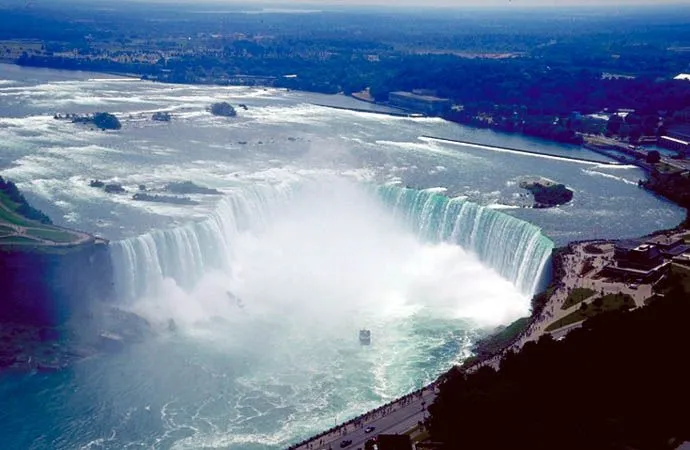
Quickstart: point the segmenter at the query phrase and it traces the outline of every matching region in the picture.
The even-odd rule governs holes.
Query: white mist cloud
[[[296,194],[294,200],[275,215],[275,220],[263,230],[243,233],[232,246],[233,251],[230,273],[210,273],[190,292],[185,292],[168,279],[151,298],[142,300],[136,310],[164,325],[170,317],[182,326],[199,327],[219,319],[234,324],[274,324],[284,330],[286,340],[295,334],[310,335],[315,339],[327,336],[337,339],[346,339],[362,327],[377,328],[421,314],[446,319],[468,319],[482,325],[497,325],[526,314],[529,302],[512,284],[481,264],[474,256],[455,245],[422,243],[369,192],[349,182],[336,181],[304,189]],[[242,299],[242,308],[228,295],[228,291]]]

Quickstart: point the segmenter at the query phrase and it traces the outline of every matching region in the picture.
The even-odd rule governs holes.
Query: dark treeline
[[[528,114],[561,115],[575,111],[586,114],[608,109],[634,109],[642,113],[655,113],[660,110],[676,111],[690,106],[690,81],[664,79],[660,80],[644,77],[633,79],[602,79],[601,72],[563,65],[553,66],[543,60],[528,58],[519,58],[500,60],[462,58],[450,55],[416,55],[390,59],[374,63],[360,59],[353,61],[351,55],[330,57],[326,60],[318,61],[295,57],[275,58],[239,58],[222,54],[214,57],[201,55],[160,61],[156,64],[124,63],[94,56],[80,59],[42,55],[24,55],[17,60],[18,64],[56,68],[139,73],[172,82],[220,81],[224,78],[239,74],[278,76],[277,86],[326,93],[353,93],[368,87],[376,100],[385,101],[391,91],[433,88],[439,96],[450,98],[468,110],[502,111],[507,114],[524,112]],[[296,78],[281,78],[289,74],[297,74]]]
[[[52,224],[51,219],[41,211],[31,206],[21,193],[13,182],[4,180],[0,175],[0,192],[7,196],[9,200],[16,204],[17,204],[16,212],[29,219],[38,221],[45,224]]]
[[[644,308],[603,314],[587,321],[582,328],[571,332],[565,340],[559,342],[545,336],[537,343],[528,343],[518,354],[508,354],[498,371],[485,367],[468,376],[457,370],[450,373],[433,405],[429,406],[431,439],[445,444],[446,449],[559,449],[563,450],[616,449],[656,450],[676,448],[681,441],[690,440],[690,424],[685,406],[690,402],[690,385],[685,374],[685,357],[690,339],[685,331],[690,313],[689,293],[676,284],[673,291]]]

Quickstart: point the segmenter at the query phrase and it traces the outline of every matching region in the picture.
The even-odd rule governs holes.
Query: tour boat
[[[371,342],[371,331],[366,329],[362,329],[359,333],[359,339],[361,344],[364,345],[369,345]]]

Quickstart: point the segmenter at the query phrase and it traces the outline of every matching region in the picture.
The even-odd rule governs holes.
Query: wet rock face
[[[16,323],[40,326],[54,326],[62,324],[70,317],[84,310],[94,301],[110,301],[113,297],[112,269],[107,244],[98,241],[73,248],[29,248],[22,250],[0,251],[0,284],[2,291],[0,298],[0,323]]]
[[[118,352],[133,344],[141,342],[153,334],[151,326],[145,319],[135,314],[105,303],[93,303],[87,312],[75,315],[68,321],[57,326],[41,326],[32,324],[12,323],[0,323],[0,371],[55,371],[64,369],[84,358],[104,353]]]

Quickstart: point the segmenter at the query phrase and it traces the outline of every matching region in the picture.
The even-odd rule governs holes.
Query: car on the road
[[[342,440],[340,444],[340,448],[344,448],[352,444],[352,440]]]
[[[364,429],[365,433],[369,433],[373,432],[376,428],[373,426],[369,426]]]

